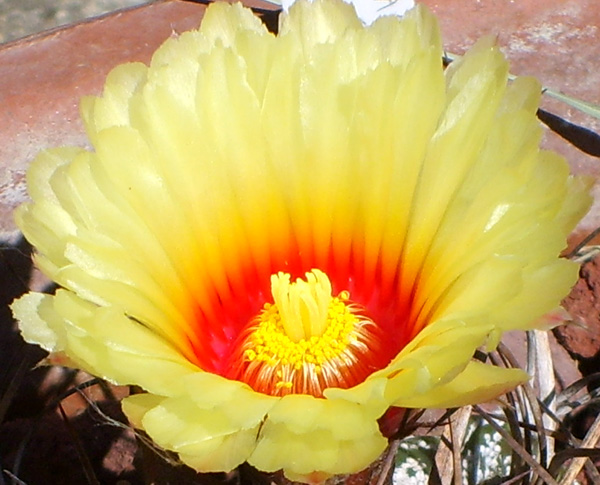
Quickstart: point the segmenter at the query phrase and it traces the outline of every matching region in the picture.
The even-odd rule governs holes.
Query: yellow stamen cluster
[[[282,395],[290,393],[302,393],[320,396],[327,387],[350,387],[359,376],[365,377],[374,370],[373,361],[381,344],[379,328],[373,322],[361,313],[361,308],[349,301],[349,294],[346,290],[336,297],[331,296],[331,284],[326,274],[315,269],[306,274],[306,279],[291,283],[289,274],[280,273],[271,276],[271,288],[274,304],[266,303],[263,309],[242,334],[240,343],[233,355],[230,377],[246,382],[258,391],[274,395]]]
[[[340,297],[330,298],[326,318],[326,328],[322,336],[312,335],[308,339],[304,338],[297,342],[291,339],[286,332],[281,314],[277,305],[266,304],[259,317],[259,324],[251,335],[248,343],[251,347],[244,351],[245,358],[250,362],[255,360],[262,361],[270,365],[290,365],[298,371],[304,364],[313,364],[315,372],[320,373],[322,363],[337,356],[349,345],[351,334],[358,319]]]

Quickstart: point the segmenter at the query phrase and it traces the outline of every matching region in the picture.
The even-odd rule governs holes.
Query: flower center
[[[364,315],[362,307],[349,301],[350,295],[346,290],[334,298],[330,281],[326,274],[316,268],[306,274],[306,279],[290,283],[290,275],[280,272],[271,276],[271,291],[274,303],[266,303],[258,316],[254,318],[240,336],[233,354],[228,377],[248,383],[255,391],[278,396],[293,393],[322,396],[325,388],[332,387],[348,388],[358,384],[374,371],[384,366],[388,362],[381,362],[382,332],[374,322]]]

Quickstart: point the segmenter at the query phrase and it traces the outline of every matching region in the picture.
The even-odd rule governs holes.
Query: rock
[[[590,359],[600,356],[600,256],[595,258],[583,264],[580,271],[580,278],[569,295],[562,303],[573,318],[573,323],[558,327],[553,330],[559,342],[568,350],[570,354],[579,359]]]

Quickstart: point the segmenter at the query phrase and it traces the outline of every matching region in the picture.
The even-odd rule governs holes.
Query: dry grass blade
[[[555,393],[556,385],[554,374],[554,366],[550,346],[548,332],[537,330],[527,331],[528,351],[528,372],[533,375],[538,393],[537,399],[532,399],[528,395],[534,416],[541,416],[541,424],[545,431],[538,435],[545,451],[542,455],[544,462],[541,464],[545,465],[549,462],[554,452],[554,442],[548,430],[553,431],[556,427],[552,419],[534,404],[538,404],[538,399],[545,403],[549,410],[555,411],[555,401],[553,397]],[[536,420],[536,427],[539,422]]]
[[[40,414],[33,420],[31,425],[21,440],[16,450],[14,462],[13,461],[12,473],[16,476],[20,473],[21,467],[25,453],[30,442],[42,423],[42,419],[45,414],[55,409],[59,406],[61,401],[72,394],[77,393],[86,388],[99,384],[102,380],[96,377],[78,385],[65,390],[61,390],[55,398],[51,399]],[[12,481],[13,485],[16,485],[16,482]],[[59,388],[65,387],[60,384]],[[70,380],[68,384],[70,386]]]
[[[474,406],[474,410],[485,419],[488,424],[499,434],[503,437],[507,444],[513,448],[537,474],[543,481],[547,485],[558,485],[558,482],[551,476],[549,472],[540,465],[531,454],[512,437],[503,427],[498,424],[494,418],[478,406]]]
[[[58,409],[72,439],[83,469],[85,475],[87,480],[90,485],[100,485],[100,483],[95,475],[93,467],[85,450],[77,434],[73,428],[61,404],[59,402]]]
[[[528,429],[520,423],[518,408],[522,411],[525,407],[521,397],[521,393],[516,390],[505,395],[507,402],[502,407],[503,417],[497,416],[495,418],[502,421],[505,421],[509,428],[511,436],[522,446],[530,447],[531,441],[527,435]],[[510,476],[520,475],[521,471],[527,466],[522,457],[513,447],[510,462]],[[523,478],[522,484],[527,485],[529,482],[527,478]]]
[[[396,431],[390,435],[390,440],[400,440],[412,434],[416,430],[426,425],[421,420],[425,412],[425,409],[407,409],[404,413],[401,419],[401,422]],[[437,424],[433,424],[431,428],[435,427]]]
[[[569,259],[576,258],[581,250],[591,241],[600,234],[600,226],[593,231],[589,234],[573,248],[571,252],[568,253],[565,257]]]
[[[554,376],[554,366],[550,347],[548,331],[533,330],[527,332],[528,342],[528,370],[534,375],[536,384],[537,384],[541,400],[548,403],[548,398],[554,394],[556,383]],[[551,405],[547,406],[552,409]]]
[[[586,392],[583,396],[576,398],[577,394],[593,382],[600,381],[600,373],[593,373],[578,380],[563,390],[557,397],[557,414],[560,416],[569,412],[573,409],[577,408],[585,404],[589,404],[594,400],[600,398],[600,388],[590,392]]]
[[[441,485],[448,485],[452,484],[459,485],[462,483],[462,466],[461,453],[462,447],[472,410],[471,406],[466,406],[461,408],[451,415],[446,425],[442,434],[442,439],[435,455],[435,465],[440,474],[439,477]]]
[[[573,460],[559,485],[571,485],[581,470],[588,458],[586,457],[578,457]],[[600,439],[600,415],[598,415],[582,442],[582,448],[591,448],[595,447]]]
[[[600,457],[600,449],[591,450],[588,448],[582,448],[582,442],[573,435],[565,424],[564,419],[559,418],[558,415],[550,410],[542,403],[542,407],[546,416],[553,420],[558,429],[553,433],[556,440],[566,446],[575,447],[562,450],[555,454],[549,467],[549,472],[554,476],[558,473],[560,468],[566,460],[581,456],[584,457],[596,458]],[[593,484],[600,484],[600,473],[592,461],[586,459],[584,464],[586,473]],[[582,388],[582,381],[588,382],[597,379],[598,375],[595,374],[587,377],[593,377],[594,379],[583,378],[570,386],[565,390],[567,395],[571,398]],[[577,408],[594,403],[595,399],[586,399],[572,403],[567,402],[562,405],[566,409]],[[562,396],[561,392],[558,397]]]
[[[577,458],[585,458],[596,459],[600,458],[600,449],[594,448],[583,448],[572,448],[560,451],[556,454],[548,471],[553,475],[559,472],[560,468],[569,460]]]
[[[585,460],[585,471],[592,484],[600,484],[600,472],[596,465],[589,460]]]
[[[580,111],[590,116],[600,119],[600,106],[595,104],[583,101],[553,90],[548,88],[543,88],[543,94],[544,94],[559,100]]]
[[[600,252],[600,245],[588,245],[590,246],[585,246],[578,251],[575,257],[571,258],[571,260],[581,265],[585,263],[593,260]]]
[[[534,456],[537,450],[533,448],[535,442],[529,421],[523,423],[523,417],[528,416],[528,407],[524,397],[522,389],[518,388],[505,396],[509,405],[502,406],[502,411],[505,419],[509,427],[511,437],[524,449],[528,452],[529,455]],[[521,453],[513,446],[509,446],[512,450],[510,476],[519,475],[523,469],[528,469],[528,464]],[[509,366],[508,360],[507,356],[502,353],[501,349],[497,349],[497,355],[491,354],[490,359],[496,365],[502,365]],[[531,472],[521,481],[522,485],[529,485],[531,482]],[[495,419],[502,421],[503,418],[495,415]]]
[[[375,485],[384,485],[388,481],[388,477],[392,476],[392,468],[394,465],[395,458],[399,448],[400,440],[396,439],[391,442],[388,448],[381,471],[378,479]]]
[[[524,428],[525,434],[528,438],[537,442],[539,449],[539,463],[542,468],[546,466],[551,457],[549,456],[546,436],[551,433],[545,429],[543,418],[543,414],[538,397],[535,391],[529,383],[525,383],[516,390],[517,395],[521,397],[520,390],[526,398],[522,400],[521,410],[523,421],[527,424],[533,424],[537,433],[533,433],[529,430],[529,426]],[[509,367],[519,368],[519,364],[513,354],[504,344],[500,343],[498,347],[498,352],[505,361]],[[529,454],[534,454],[530,446]]]
[[[472,408],[471,406],[464,406],[456,415],[456,419],[451,421],[449,430],[450,430],[452,449],[453,472],[454,485],[462,485],[462,463],[461,456],[462,444],[464,441],[471,414]]]
[[[5,416],[8,409],[21,384],[24,377],[29,370],[30,364],[30,359],[25,355],[21,360],[6,389],[0,397],[0,424],[4,421]]]
[[[13,484],[16,485],[28,485],[8,470],[2,470],[12,481]]]
[[[515,476],[514,477],[502,482],[502,485],[514,485],[522,483],[522,480],[526,479],[527,475],[529,474],[529,470],[527,470]]]

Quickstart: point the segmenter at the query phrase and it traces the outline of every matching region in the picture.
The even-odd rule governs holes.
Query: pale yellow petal
[[[269,412],[269,422],[273,424],[281,424],[286,426],[292,433],[300,435],[314,429],[326,429],[336,438],[343,440],[357,439],[363,436],[371,434],[375,431],[374,419],[379,417],[385,409],[369,409],[368,405],[363,406],[340,399],[329,399],[325,400],[308,395],[285,395]]]
[[[281,399],[269,412],[260,434],[260,439],[255,450],[248,461],[264,471],[275,471],[283,467],[287,477],[298,479],[314,472],[322,472],[327,474],[350,473],[363,469],[384,450],[387,442],[381,434],[376,420],[386,408],[373,406],[373,403],[359,404],[342,399],[319,399],[306,395],[289,395]],[[303,457],[302,461],[296,458]]]
[[[198,409],[188,397],[167,399],[154,408],[146,412],[142,420],[143,429],[150,435],[155,443],[164,448],[178,452],[189,457],[187,461],[196,468],[206,472],[217,471],[228,471],[234,468],[246,460],[250,454],[255,444],[258,424],[251,428],[241,429],[229,422],[218,410],[204,411]]]
[[[519,369],[505,369],[472,360],[462,372],[449,382],[435,387],[423,394],[403,397],[396,402],[396,406],[423,408],[453,408],[473,404],[488,402],[512,390],[519,385],[528,381],[530,377],[527,373]]]
[[[310,429],[302,433],[295,433],[282,422],[276,423],[268,419],[261,430],[261,438],[248,462],[260,469],[266,471],[274,471],[283,468],[287,476],[297,479],[301,476],[307,476],[315,472],[319,472],[328,474],[351,473],[357,472],[365,468],[381,454],[387,445],[387,441],[380,433],[375,421],[371,421],[371,432],[354,439],[341,439],[326,428]],[[348,427],[354,426],[356,422],[346,422]]]
[[[422,243],[416,243],[413,251],[409,232],[406,277],[412,279],[417,272],[417,295],[410,312],[418,330],[428,323],[443,318],[465,318],[479,314],[488,323],[496,323],[499,330],[526,326],[554,307],[573,282],[564,263],[559,263],[555,270],[558,277],[551,282],[553,290],[546,293],[542,288],[546,284],[532,276],[555,264],[557,255],[565,246],[565,237],[588,207],[589,201],[582,181],[568,179],[568,167],[564,160],[539,151],[541,130],[533,112],[539,97],[539,84],[528,78],[513,84],[504,98],[500,97],[503,91],[498,82],[506,82],[505,65],[488,39],[481,43],[460,63],[454,64],[449,74],[449,93],[456,95],[453,103],[466,109],[461,97],[484,88],[490,91],[484,96],[497,106],[485,115],[477,114],[477,123],[489,123],[482,132],[479,126],[468,133],[473,138],[466,143],[456,128],[440,127],[432,142],[436,147],[439,139],[450,137],[454,142],[443,144],[444,156],[463,161],[471,156],[469,171],[462,174],[456,162],[446,161],[454,179],[435,173],[443,187],[432,188],[428,176],[423,175],[428,184],[424,193],[437,193],[434,202],[415,200],[416,214],[426,224],[416,224]],[[431,227],[435,235],[425,236],[430,218],[419,211],[429,211],[428,204],[439,213]],[[544,294],[526,312],[522,312],[524,301],[536,294]],[[441,193],[448,193],[447,203],[438,202]],[[426,158],[423,171],[430,163],[444,161]],[[450,119],[466,120],[468,113]],[[479,145],[472,145],[479,135]]]
[[[248,459],[255,447],[260,427],[269,409],[276,402],[275,398],[254,393],[246,386],[234,381],[229,381],[219,376],[197,373],[184,378],[187,393],[160,401],[142,397],[133,396],[124,411],[130,413],[137,426],[143,428],[160,447],[178,452],[182,460],[191,467],[203,472],[218,471],[229,471]]]
[[[108,74],[103,92],[102,97],[83,97],[80,103],[80,110],[86,129],[86,133],[93,144],[97,143],[97,134],[102,130],[114,126],[122,126],[130,123],[129,110],[129,100],[147,79],[147,66],[141,63],[128,63],[116,67]]]
[[[463,62],[448,74],[448,98],[445,111],[429,145],[427,157],[423,160],[418,189],[413,200],[411,218],[416,223],[409,226],[405,257],[409,261],[419,262],[423,260],[427,250],[435,238],[435,234],[448,206],[483,146],[506,85],[507,64],[497,48],[492,48],[483,42],[476,46],[463,58]]]
[[[233,46],[240,35],[248,31],[263,34],[268,34],[266,27],[261,21],[259,17],[253,14],[252,10],[246,8],[240,3],[231,4],[221,3],[205,12],[200,28],[200,32],[204,35],[211,46],[218,45],[222,45],[225,47]]]
[[[257,428],[239,431],[221,438],[203,442],[195,442],[184,445],[174,445],[173,450],[178,452],[179,456],[184,463],[192,468],[203,472],[218,471],[231,471],[248,459],[248,457],[256,445]]]
[[[259,469],[270,472],[283,468],[286,475],[290,477],[307,476],[315,472],[327,473],[331,475],[341,473],[355,473],[365,468],[381,454],[387,445],[387,441],[378,431],[362,437],[358,440],[340,440],[332,436],[328,430],[324,429],[312,430],[301,435],[293,433],[283,424],[272,424],[267,421],[261,432],[261,438],[248,462]]]
[[[185,377],[184,384],[187,394],[197,407],[208,412],[217,408],[234,426],[241,428],[254,427],[279,400],[274,397],[255,392],[248,385],[233,381],[214,374],[202,372],[193,374]],[[241,407],[240,403],[245,403]]]
[[[63,351],[65,348],[65,338],[63,329],[53,321],[51,325],[41,316],[47,313],[46,308],[50,307],[51,312],[51,297],[44,294],[31,292],[26,294],[11,304],[11,309],[15,318],[22,322],[27,322],[20,325],[21,334],[26,342],[37,344],[49,352]]]
[[[25,339],[43,344],[47,351],[64,352],[80,367],[98,376],[122,385],[133,384],[139,385],[150,391],[166,394],[174,392],[182,387],[184,376],[197,371],[196,367],[184,358],[176,348],[139,323],[128,318],[113,307],[98,307],[79,298],[69,291],[58,290],[55,296],[32,293],[13,303],[12,308]]]
[[[452,380],[463,371],[470,361],[476,349],[486,343],[487,338],[493,327],[481,324],[476,326],[457,321],[438,322],[428,327],[407,346],[387,368],[374,374],[375,376],[386,375],[389,379],[385,394],[386,398],[395,405],[407,397],[414,396],[416,401],[418,396]],[[437,332],[434,327],[441,327]]]
[[[122,408],[129,421],[135,428],[142,429],[142,424],[143,418],[147,412],[161,404],[167,398],[163,396],[147,393],[143,393],[141,394],[136,394],[128,396],[121,401]]]
[[[310,55],[311,48],[318,44],[334,42],[348,30],[361,28],[362,25],[351,5],[339,2],[297,2],[291,7],[288,15],[283,15],[280,24],[279,32],[281,37],[288,35],[298,35],[305,48],[306,54]]]
[[[49,185],[41,178],[48,177],[51,182],[49,192],[31,191],[34,203],[21,208],[15,217],[28,238],[39,250],[35,260],[45,273],[62,286],[71,289],[87,300],[100,304],[119,304],[131,315],[180,341],[182,336],[167,330],[168,322],[185,322],[186,305],[176,273],[169,270],[169,261],[156,239],[125,204],[117,205],[119,198],[115,191],[108,190],[109,196],[101,190],[91,168],[91,155],[81,151],[55,151],[41,154],[28,171],[32,186]]]
[[[387,376],[383,375],[376,376],[372,375],[360,384],[349,389],[329,388],[324,391],[324,395],[327,399],[334,400],[342,400],[367,406],[372,410],[374,417],[384,413],[390,404],[389,400],[385,398],[385,393],[388,381]]]

